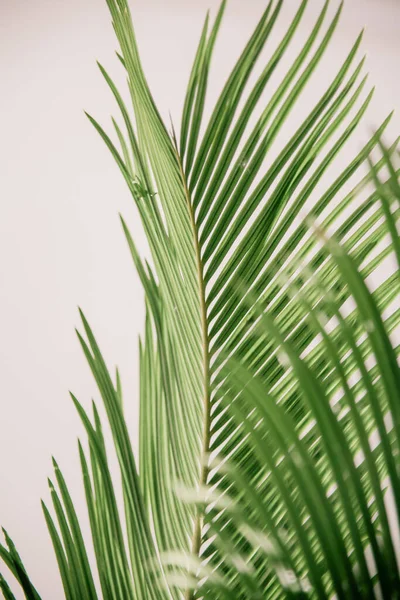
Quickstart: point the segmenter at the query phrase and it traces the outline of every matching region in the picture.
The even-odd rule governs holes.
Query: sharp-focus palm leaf
[[[392,345],[389,335],[398,324],[398,302],[389,316],[383,319],[379,299],[379,288],[371,292],[354,259],[335,241],[327,237],[318,225],[313,233],[322,243],[321,249],[341,285],[350,295],[353,306],[346,316],[341,294],[326,285],[320,275],[296,259],[284,269],[286,288],[314,332],[315,346],[311,352],[300,352],[295,340],[284,336],[276,320],[255,300],[255,335],[260,345],[268,346],[281,362],[293,393],[303,405],[303,419],[299,420],[277,385],[266,385],[263,377],[256,376],[235,359],[229,358],[224,371],[223,398],[243,442],[241,454],[233,452],[224,466],[229,483],[225,490],[210,487],[197,502],[206,507],[205,521],[213,535],[226,540],[225,554],[218,556],[214,569],[224,573],[224,591],[220,594],[220,582],[209,578],[204,582],[201,566],[197,571],[201,598],[222,598],[235,592],[235,597],[280,597],[293,594],[327,598],[334,594],[341,598],[397,597],[399,588],[398,546],[399,542],[398,526],[400,481],[398,467],[399,447],[399,384],[398,349]],[[398,176],[386,148],[381,145],[390,176],[385,185],[379,182],[375,165],[371,170],[377,186],[376,209],[381,207],[387,229],[392,235],[391,253],[395,256],[398,236],[394,214],[398,204]],[[258,585],[257,595],[250,596],[247,588],[249,573]],[[385,497],[387,488],[391,490],[395,502],[389,508]],[[315,361],[316,353],[328,369],[322,376],[319,361]],[[392,283],[398,282],[398,270]],[[224,460],[224,450],[218,460]]]
[[[377,269],[394,254],[400,264],[398,229],[400,191],[398,167],[393,159],[398,142],[387,148],[380,142],[390,116],[341,173],[328,180],[329,169],[362,119],[374,92],[367,87],[359,36],[326,89],[321,89],[303,122],[296,123],[283,147],[278,138],[299,105],[303,89],[319,66],[337,28],[342,6],[323,3],[303,45],[288,67],[281,67],[309,2],[300,1],[278,45],[270,43],[284,0],[270,0],[206,119],[205,107],[212,55],[225,10],[224,0],[213,22],[207,14],[191,71],[178,135],[164,124],[148,86],[140,59],[127,0],[107,0],[120,50],[118,56],[127,81],[126,101],[103,66],[99,68],[116,101],[121,120],[112,119],[116,142],[92,116],[87,116],[110,150],[133,196],[152,254],[146,259],[140,255],[123,219],[123,230],[146,296],[146,324],[140,347],[139,457],[135,457],[124,416],[120,375],[112,378],[86,318],[81,314],[85,337],[77,334],[101,396],[119,467],[119,480],[112,474],[101,420],[95,403],[92,415],[72,396],[87,435],[88,448],[78,444],[96,565],[91,565],[75,509],[61,472],[54,461],[57,488],[50,482],[55,520],[44,503],[43,508],[67,599],[148,599],[329,597],[392,598],[400,587],[397,547],[392,521],[388,516],[385,488],[389,487],[400,513],[398,471],[400,420],[397,351],[389,338],[400,320],[398,306],[399,276],[393,268],[370,292],[367,286]],[[10,542],[8,551],[0,546],[1,556],[29,598],[39,598]],[[377,146],[381,158],[365,173],[360,172]],[[6,599],[13,597],[3,577],[0,586]],[[122,506],[116,488],[122,487]]]

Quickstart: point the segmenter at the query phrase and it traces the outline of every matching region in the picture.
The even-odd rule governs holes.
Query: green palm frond
[[[40,600],[40,597],[29,577],[13,542],[4,528],[3,527],[3,532],[6,544],[6,547],[0,544],[0,557],[2,561],[13,575],[24,591],[27,600]],[[13,598],[13,595],[7,583],[1,574],[0,577],[0,589],[6,599]]]
[[[288,405],[279,385],[266,386],[263,378],[253,374],[235,359],[229,359],[226,366],[223,398],[243,441],[241,456],[232,453],[228,460],[221,453],[217,462],[223,463],[229,484],[225,490],[209,487],[197,502],[204,510],[206,524],[224,547],[215,564],[216,582],[211,575],[206,580],[200,566],[196,572],[199,597],[210,598],[279,598],[289,596],[356,598],[396,597],[400,588],[398,558],[400,497],[399,460],[399,383],[398,348],[389,339],[399,322],[398,302],[394,302],[389,316],[384,319],[378,288],[371,292],[355,262],[343,248],[316,226],[315,234],[322,244],[322,250],[341,283],[349,292],[353,306],[348,315],[338,292],[324,284],[318,272],[295,260],[285,271],[287,288],[315,333],[317,343],[312,352],[300,353],[295,342],[284,337],[276,322],[256,301],[255,325],[259,342],[273,349],[285,370],[285,375],[303,406],[303,417],[300,421]],[[381,145],[390,176],[384,186],[379,181],[375,166],[371,169],[377,188],[376,208],[384,213],[385,223],[392,236],[391,251],[395,256],[399,237],[394,216],[399,200],[398,176],[385,148]],[[391,285],[396,285],[398,298],[399,271],[394,271]],[[387,505],[387,489],[392,491],[393,505]],[[327,368],[324,375],[320,371],[321,358]]]
[[[224,0],[213,22],[207,14],[189,78],[179,132],[164,124],[148,86],[140,59],[127,0],[107,0],[120,50],[119,61],[127,80],[128,104],[103,66],[98,66],[118,106],[119,117],[112,119],[114,139],[91,115],[87,116],[113,155],[138,210],[152,256],[142,257],[122,216],[122,227],[145,294],[146,322],[140,346],[139,456],[135,458],[125,418],[119,373],[111,376],[87,319],[81,312],[84,334],[77,335],[100,394],[119,467],[119,480],[113,472],[96,402],[90,412],[72,395],[89,443],[78,445],[92,540],[85,540],[63,474],[54,460],[55,483],[49,482],[54,510],[42,505],[67,600],[96,599],[172,600],[202,598],[376,598],[393,598],[400,587],[398,544],[387,510],[386,487],[393,493],[395,510],[400,513],[399,460],[400,428],[398,350],[389,337],[398,327],[399,271],[381,266],[394,255],[400,265],[398,229],[400,193],[397,141],[388,148],[381,142],[390,114],[342,172],[329,179],[330,167],[359,125],[373,96],[367,87],[360,34],[326,89],[321,89],[304,120],[297,123],[281,149],[278,138],[301,101],[301,93],[320,64],[338,25],[342,4],[331,17],[328,1],[323,4],[306,39],[288,68],[283,61],[300,25],[308,2],[301,0],[279,44],[272,46],[271,35],[279,21],[283,0],[270,1],[227,79],[207,119],[205,110],[211,59],[226,5]],[[8,537],[8,550],[0,545],[0,555],[29,598],[39,599]],[[368,285],[378,269],[381,279],[371,292]],[[3,577],[0,586],[6,599],[13,596]],[[93,546],[96,565],[90,564],[88,545]],[[378,148],[380,158],[372,164],[370,156]]]

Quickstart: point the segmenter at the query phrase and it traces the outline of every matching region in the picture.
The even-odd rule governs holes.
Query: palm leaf
[[[391,524],[385,495],[389,486],[395,500],[392,511],[399,511],[398,434],[398,349],[393,346],[388,335],[399,319],[383,318],[375,292],[370,291],[355,262],[344,249],[317,227],[315,231],[332,268],[349,291],[354,305],[353,312],[345,317],[342,299],[325,286],[318,273],[298,262],[288,268],[286,285],[319,338],[317,347],[330,366],[329,377],[322,377],[311,352],[300,354],[295,344],[284,338],[276,322],[255,299],[257,330],[259,344],[272,345],[283,363],[287,376],[303,398],[307,415],[300,423],[281,395],[279,385],[266,386],[263,378],[256,376],[235,359],[229,358],[226,365],[223,398],[245,442],[243,455],[231,454],[225,467],[230,485],[223,491],[210,488],[199,502],[206,509],[205,518],[214,535],[226,537],[229,527],[239,533],[234,541],[229,535],[223,563],[214,565],[217,572],[224,568],[224,593],[249,598],[248,573],[257,573],[258,597],[280,597],[284,594],[348,597],[394,597],[399,587],[399,573],[397,561],[398,529]],[[388,163],[391,177],[385,187],[378,183],[375,166],[372,172],[378,187],[377,205],[386,203],[385,219],[395,225],[392,210],[398,199],[390,194],[398,181],[392,162]],[[203,586],[200,568],[197,573],[201,598],[224,598],[210,576]],[[233,552],[239,553],[246,577],[229,559]],[[358,377],[355,381],[348,375],[355,372],[350,361],[357,364]],[[390,250],[394,256],[397,239],[394,235]],[[258,458],[257,469],[253,469],[254,457]],[[382,144],[385,162],[389,156]]]
[[[135,203],[152,253],[142,258],[122,218],[124,235],[145,292],[147,316],[140,352],[139,458],[135,457],[124,416],[120,375],[113,381],[87,319],[81,314],[85,338],[77,333],[103,402],[120,471],[120,482],[111,474],[100,416],[94,403],[92,419],[77,398],[72,397],[88,438],[88,450],[78,445],[98,576],[93,576],[77,515],[61,471],[54,462],[58,490],[50,484],[56,522],[43,504],[67,600],[102,597],[147,599],[182,598],[280,598],[297,594],[344,598],[357,590],[358,597],[375,598],[375,583],[366,551],[369,547],[382,595],[388,598],[399,583],[397,559],[382,486],[386,476],[399,508],[400,500],[395,458],[399,443],[397,353],[388,336],[398,325],[399,310],[382,319],[399,294],[398,273],[391,272],[372,293],[364,283],[392,253],[400,257],[397,228],[399,191],[398,168],[391,160],[398,143],[387,148],[380,142],[391,115],[341,173],[327,183],[326,174],[364,116],[374,91],[366,89],[360,34],[339,69],[279,151],[279,135],[301,100],[301,93],[319,66],[338,25],[342,4],[330,18],[326,1],[300,50],[286,69],[281,66],[309,2],[302,0],[279,43],[271,48],[271,35],[279,19],[283,0],[270,0],[206,119],[205,107],[212,56],[225,7],[223,1],[213,23],[206,17],[189,80],[178,135],[164,124],[146,80],[140,60],[131,14],[126,0],[107,0],[119,46],[119,61],[127,79],[128,103],[103,66],[99,69],[115,99],[124,126],[112,119],[116,142],[92,116],[87,115],[117,163]],[[0,546],[2,557],[29,597],[35,597],[18,559]],[[381,147],[381,159],[366,174],[360,171],[375,147]],[[175,487],[193,491],[198,501],[194,503],[175,493]],[[202,496],[211,490],[216,505],[205,511]],[[122,487],[123,511],[117,499],[116,486]],[[255,65],[262,62],[260,75],[252,82]],[[327,331],[320,316],[336,324]],[[375,448],[369,446],[374,434],[380,438]],[[6,582],[0,580],[4,595],[9,594]],[[394,425],[388,432],[387,417],[391,416]],[[272,76],[280,81],[271,91]]]

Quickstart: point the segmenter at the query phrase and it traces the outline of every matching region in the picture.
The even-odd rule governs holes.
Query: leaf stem
[[[203,362],[203,401],[204,415],[200,470],[199,481],[200,486],[206,485],[209,472],[207,460],[209,451],[210,439],[211,411],[210,392],[210,362],[209,341],[207,319],[207,311],[204,276],[204,270],[201,255],[198,230],[196,222],[190,194],[187,184],[176,142],[175,135],[173,134],[176,154],[179,166],[192,229],[198,279],[199,291]],[[201,544],[202,517],[200,511],[197,509],[194,525],[191,549],[192,554],[199,556]],[[194,596],[193,590],[188,588],[185,594],[185,600],[192,600]]]

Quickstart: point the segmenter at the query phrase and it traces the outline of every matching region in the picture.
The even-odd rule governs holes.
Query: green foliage
[[[72,395],[88,440],[79,449],[92,540],[84,540],[74,506],[60,469],[54,460],[56,486],[49,482],[54,510],[43,507],[67,600],[96,599],[277,599],[294,597],[327,598],[397,598],[400,590],[398,519],[400,515],[400,375],[393,335],[399,323],[400,245],[398,230],[400,190],[396,143],[389,149],[381,141],[390,116],[342,172],[327,184],[325,175],[363,117],[374,91],[364,91],[363,60],[358,58],[361,34],[340,68],[278,152],[275,144],[290,114],[297,110],[303,89],[319,65],[338,24],[341,6],[331,18],[326,1],[300,51],[286,70],[280,65],[303,17],[308,0],[301,1],[279,45],[271,49],[269,38],[279,17],[283,0],[270,1],[225,83],[207,121],[204,109],[212,54],[225,8],[224,1],[213,23],[207,14],[189,80],[178,137],[164,125],[143,73],[127,0],[107,0],[120,49],[119,59],[125,71],[131,106],[126,105],[105,68],[99,67],[118,105],[123,125],[112,119],[120,149],[92,116],[87,116],[110,150],[131,192],[152,252],[147,261],[139,253],[123,218],[122,227],[145,294],[147,316],[140,348],[140,393],[139,456],[135,458],[125,419],[119,373],[113,381],[86,317],[81,313],[84,335],[77,334],[100,394],[119,467],[119,480],[109,469],[109,453],[96,403],[90,412]],[[8,535],[0,556],[29,599],[40,600]],[[266,47],[261,73],[252,81],[253,70]],[[14,597],[2,576],[0,586],[6,599]],[[88,561],[87,543],[93,545],[96,565]],[[281,77],[273,90],[269,88],[272,76]],[[394,499],[389,510],[388,489]],[[386,267],[394,256],[397,266]]]

